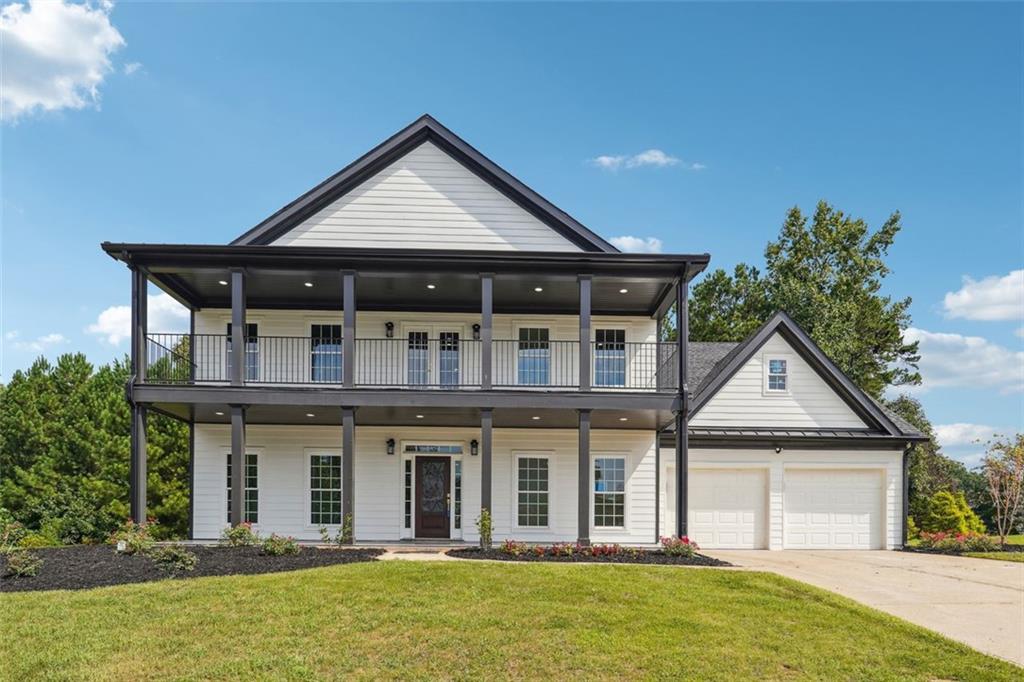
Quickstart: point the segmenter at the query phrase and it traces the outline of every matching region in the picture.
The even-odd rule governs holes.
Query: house
[[[475,542],[481,509],[491,511],[495,539],[650,544],[665,535],[689,535],[708,548],[898,548],[906,518],[906,450],[921,434],[863,395],[783,312],[741,344],[687,342],[688,283],[710,262],[708,254],[626,254],[583,226],[430,117],[425,115],[227,245],[103,243],[102,248],[132,272],[131,495],[133,518],[145,519],[146,417],[152,411],[185,420],[190,428],[193,539],[216,539],[227,525],[249,521],[259,529],[313,541],[350,523],[357,543],[427,538]],[[147,329],[147,285],[153,284],[191,309],[191,330],[185,335]],[[659,332],[667,324],[684,331],[669,340]]]

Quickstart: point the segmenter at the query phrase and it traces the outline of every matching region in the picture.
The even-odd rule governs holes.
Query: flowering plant
[[[700,548],[697,543],[684,536],[682,537],[672,536],[661,538],[662,551],[667,555],[674,556],[693,557]]]
[[[144,553],[153,547],[155,542],[151,535],[152,527],[156,525],[156,521],[138,524],[129,519],[109,536],[108,543],[115,546],[119,552],[127,554],[135,554]]]
[[[516,541],[511,539],[508,539],[504,541],[499,549],[502,553],[514,556],[518,556],[527,552],[528,547],[525,543]]]
[[[246,546],[254,546],[259,544],[259,537],[252,529],[252,524],[248,522],[244,522],[236,526],[225,528],[221,535],[221,544],[233,547]]]
[[[980,533],[952,533],[939,531],[934,533],[920,532],[921,547],[928,549],[945,553],[983,552],[990,551],[995,551],[999,549],[998,545],[992,538]]]

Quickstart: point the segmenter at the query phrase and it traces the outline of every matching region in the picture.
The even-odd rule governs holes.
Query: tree
[[[1001,544],[1005,545],[1021,507],[1022,493],[1024,486],[1024,434],[1018,434],[1012,439],[997,439],[987,444],[987,453],[982,465],[982,470],[987,482],[994,509],[993,513]]]
[[[962,492],[954,493],[947,491],[939,491],[929,501],[928,510],[921,520],[922,529],[929,532],[946,532],[960,534],[976,534],[985,533],[986,527],[982,521],[969,506]]]
[[[768,244],[764,253],[766,265],[763,277],[755,267],[740,263],[731,277],[722,270],[712,272],[694,288],[690,303],[691,340],[700,341],[739,341],[779,310],[787,312],[841,369],[866,392],[879,399],[886,387],[919,383],[917,343],[905,343],[903,333],[910,323],[909,298],[895,300],[880,293],[883,280],[891,272],[884,261],[901,227],[899,212],[893,213],[878,230],[872,233],[862,219],[853,219],[822,201],[817,206],[810,224],[797,206],[788,211],[777,240]]]
[[[28,528],[67,542],[103,538],[128,516],[129,409],[124,397],[124,386],[130,374],[127,359],[94,369],[82,354],[65,354],[53,365],[41,357],[28,370],[16,372],[0,394],[0,507],[5,507]],[[163,536],[181,537],[187,533],[188,505],[188,433],[186,425],[161,415],[151,414],[148,426],[148,493],[151,514],[158,519]]]

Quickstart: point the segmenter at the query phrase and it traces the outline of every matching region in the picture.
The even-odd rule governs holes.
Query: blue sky
[[[892,252],[888,294],[913,297],[913,336],[922,340],[924,386],[916,390],[951,453],[972,462],[979,448],[963,441],[1022,426],[1024,209],[1022,159],[1024,5],[1010,4],[349,5],[189,4],[94,5],[50,10],[44,27],[39,6],[3,9],[4,75],[2,149],[3,380],[38,356],[79,349],[99,363],[127,350],[116,329],[130,290],[127,271],[99,252],[99,241],[225,243],[426,111],[602,236],[660,240],[664,252],[709,251],[717,268],[762,261],[762,251],[792,204],[810,210],[821,197],[876,226],[898,208],[905,226]],[[592,162],[600,156],[623,157],[605,166]],[[55,84],[65,74],[78,87]]]

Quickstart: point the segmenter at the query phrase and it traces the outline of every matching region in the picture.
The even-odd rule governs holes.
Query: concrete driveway
[[[738,551],[706,551],[710,555],[749,569],[769,571],[829,590],[940,633],[983,652],[1003,658],[1024,666],[1024,563],[887,551]]]

